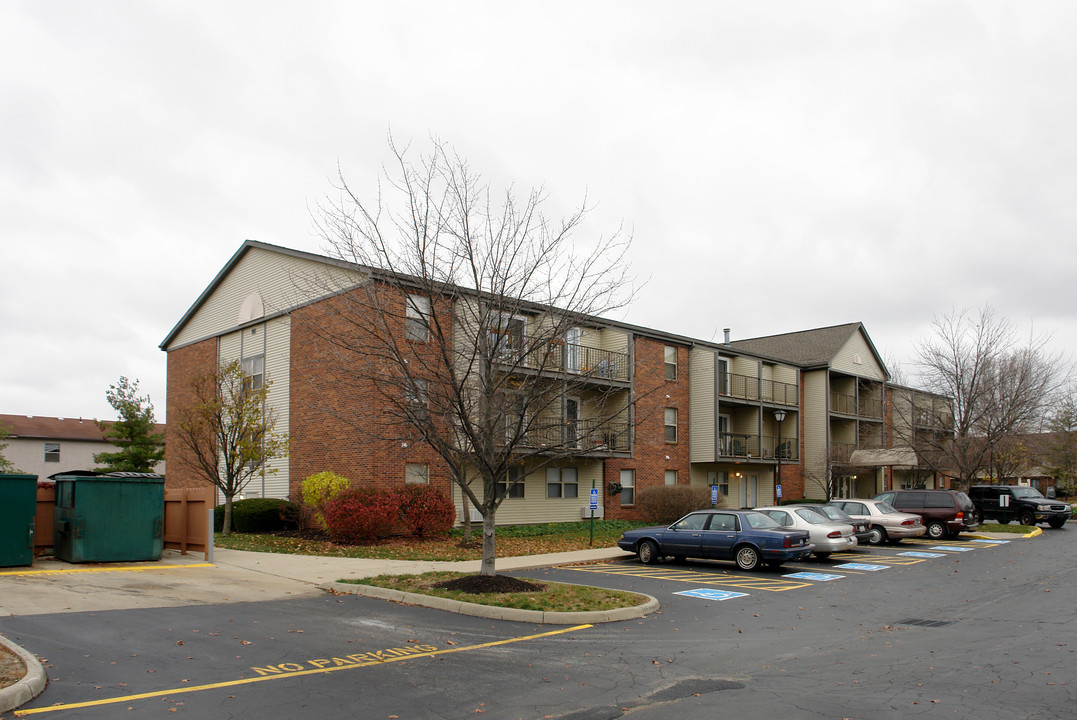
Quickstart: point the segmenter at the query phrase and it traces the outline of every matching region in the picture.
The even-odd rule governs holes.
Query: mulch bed
[[[0,645],[0,688],[9,686],[21,680],[26,675],[26,669],[21,659],[2,645]]]
[[[435,587],[475,594],[496,593],[538,592],[545,590],[545,585],[509,576],[496,575],[473,575],[456,578],[436,584]]]

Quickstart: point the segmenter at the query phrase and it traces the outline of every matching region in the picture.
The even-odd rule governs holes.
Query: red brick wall
[[[346,338],[352,347],[373,348],[374,313],[363,302],[344,296],[303,307],[292,313],[290,387],[290,497],[299,501],[302,481],[311,474],[328,470],[350,479],[354,486],[388,488],[404,484],[405,463],[428,464],[431,484],[451,494],[451,480],[447,466],[430,446],[413,436],[415,431],[401,425],[386,408],[374,376],[375,361],[351,350],[342,352],[333,347],[332,338]],[[403,314],[404,293],[385,287],[381,300],[392,302],[395,297]],[[390,331],[405,343],[403,322],[391,321]],[[425,346],[414,344],[417,352]]]
[[[218,356],[218,339],[212,338],[167,352],[166,429],[166,488],[175,488],[212,486],[208,480],[201,478],[188,460],[188,456],[176,434],[176,426],[184,410],[194,399],[190,381],[198,375],[214,370]]]
[[[615,458],[605,461],[604,479],[606,484],[619,481],[621,469],[635,469],[635,496],[645,489],[665,485],[665,470],[677,470],[678,484],[689,485],[689,348],[677,347],[678,378],[671,381],[665,380],[664,351],[666,343],[635,335],[633,372],[634,426],[633,457],[628,459]],[[639,514],[633,507],[621,505],[621,496],[611,496],[605,495],[605,512],[608,519],[639,519]],[[665,408],[678,408],[678,431],[676,444],[665,442],[664,412]]]

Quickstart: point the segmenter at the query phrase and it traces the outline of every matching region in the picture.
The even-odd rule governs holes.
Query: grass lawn
[[[977,528],[977,532],[1013,533],[1016,534],[1026,534],[1032,532],[1035,528],[1031,526],[1012,524],[983,523]]]
[[[480,604],[537,611],[559,612],[599,611],[640,605],[648,600],[644,597],[634,593],[587,586],[534,581],[542,588],[531,592],[473,593],[436,587],[440,583],[467,576],[465,573],[441,572],[430,572],[419,575],[380,576],[358,580],[347,580],[342,582],[354,584],[368,585]]]
[[[283,534],[233,534],[227,538],[217,533],[214,540],[216,547],[249,551],[339,557],[431,561],[481,560],[481,528],[475,527],[468,546],[461,546],[462,532],[457,528],[444,537],[426,539],[412,538],[394,538],[367,545],[345,545],[314,537]],[[623,531],[645,524],[622,521],[595,521],[593,545],[590,541],[590,522],[580,522],[498,527],[496,538],[497,557],[506,557],[570,551],[594,548],[613,547]]]

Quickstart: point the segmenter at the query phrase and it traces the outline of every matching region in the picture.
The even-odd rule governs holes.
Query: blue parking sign
[[[598,506],[598,489],[593,487],[590,491],[590,510],[597,510]]]

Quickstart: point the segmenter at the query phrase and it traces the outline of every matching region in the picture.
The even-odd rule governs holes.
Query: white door
[[[741,478],[740,497],[741,507],[753,507],[758,504],[757,500],[758,484],[758,475],[749,475]]]
[[[565,338],[565,365],[567,371],[574,372],[579,372],[580,368],[580,352],[581,330],[578,328],[572,328],[567,331]]]

